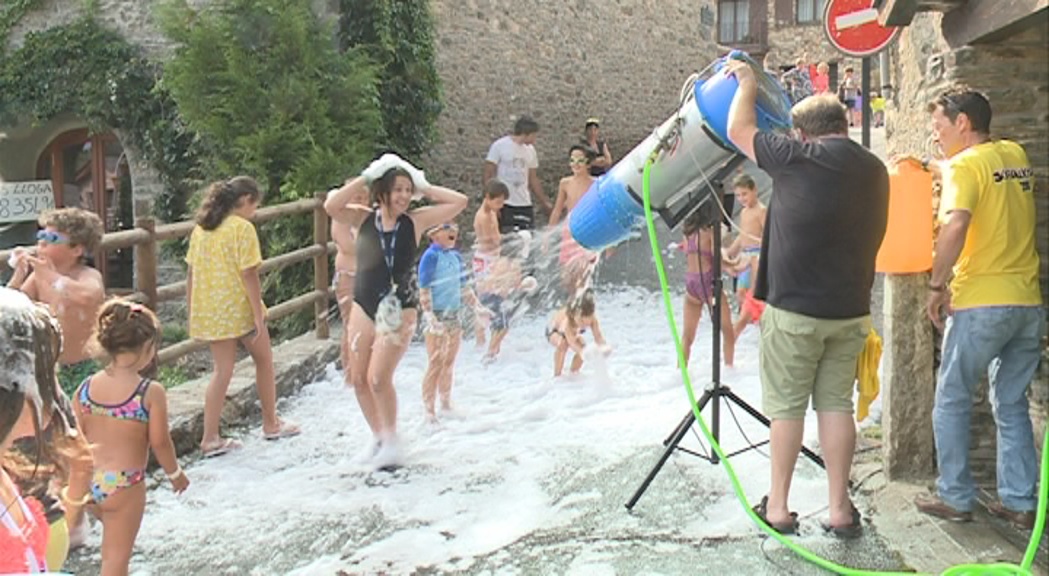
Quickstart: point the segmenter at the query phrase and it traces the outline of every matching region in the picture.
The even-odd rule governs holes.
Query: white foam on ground
[[[629,289],[597,295],[598,313],[613,353],[600,361],[588,361],[580,375],[552,380],[553,350],[543,339],[546,316],[525,318],[510,331],[498,362],[486,367],[471,340],[464,342],[457,364],[453,400],[457,411],[435,427],[425,424],[420,383],[427,364],[424,346],[413,343],[394,377],[399,394],[401,440],[408,468],[395,474],[373,473],[352,458],[372,439],[352,395],[334,369],[281,408],[285,415],[303,424],[302,436],[274,443],[263,441],[257,428],[246,438],[244,450],[187,467],[192,484],[185,496],[176,497],[166,488],[152,492],[132,565],[140,574],[152,574],[149,559],[187,556],[225,558],[229,549],[283,550],[290,532],[317,530],[310,548],[281,552],[295,555],[296,574],[332,574],[341,568],[353,573],[409,573],[418,566],[463,570],[475,558],[492,553],[536,531],[571,526],[578,506],[601,496],[592,486],[560,500],[548,491],[554,473],[599,471],[641,451],[656,462],[663,440],[688,409],[660,299],[651,293]],[[702,463],[689,469],[707,485],[718,487],[692,523],[682,529],[698,536],[756,535],[757,529],[740,509],[722,468]],[[737,346],[736,368],[724,372],[723,382],[760,409],[757,329],[746,330]],[[826,489],[824,476],[800,465],[792,489],[791,507],[804,517],[825,515]],[[732,459],[750,500],[757,501],[768,489],[768,460],[753,451]],[[708,314],[704,314],[690,367],[698,396],[710,378]],[[346,517],[381,516],[368,538],[322,527],[347,525]],[[605,557],[587,554],[565,569],[567,573],[610,574]],[[722,410],[723,440],[729,452],[743,443],[729,414]],[[751,440],[766,440],[768,430],[739,410],[735,413]],[[809,414],[805,444],[812,445],[816,436],[815,417]],[[637,525],[637,519],[624,512],[616,521],[626,529]],[[266,566],[239,566],[240,573],[273,573]],[[185,536],[207,534],[193,539],[190,551],[186,549]],[[617,479],[635,487],[643,478]],[[662,474],[677,474],[674,459]],[[359,549],[346,542],[369,542]],[[98,545],[97,527],[91,543]]]

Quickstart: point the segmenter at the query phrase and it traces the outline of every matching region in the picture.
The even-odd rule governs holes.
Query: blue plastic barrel
[[[726,72],[725,65],[729,59],[743,60],[753,68],[758,82],[758,92],[756,100],[757,123],[760,130],[780,130],[789,128],[792,124],[790,113],[791,104],[788,96],[776,80],[766,72],[744,52],[734,51],[717,61],[713,75],[705,80],[697,81],[695,85],[695,101],[707,126],[723,145],[738,151],[728,138],[728,117],[731,104],[739,87],[738,80]]]
[[[643,221],[643,208],[622,183],[611,178],[606,174],[596,181],[580,200],[569,215],[569,229],[575,241],[588,250],[597,251],[625,240]]]

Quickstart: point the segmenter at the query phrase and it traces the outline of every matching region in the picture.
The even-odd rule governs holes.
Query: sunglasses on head
[[[435,230],[441,230],[458,231],[459,228],[458,225],[450,223],[445,223],[438,226]]]
[[[61,233],[45,230],[40,230],[37,234],[37,241],[49,244],[69,244],[69,237]]]

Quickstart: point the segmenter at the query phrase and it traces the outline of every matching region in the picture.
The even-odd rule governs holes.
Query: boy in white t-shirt
[[[495,177],[506,184],[509,190],[509,197],[499,214],[500,232],[505,233],[534,229],[534,220],[533,197],[548,213],[552,207],[549,199],[542,193],[541,184],[537,176],[538,161],[534,146],[539,129],[538,122],[527,116],[522,116],[515,123],[512,135],[505,136],[493,142],[486,156],[483,179],[485,184]]]

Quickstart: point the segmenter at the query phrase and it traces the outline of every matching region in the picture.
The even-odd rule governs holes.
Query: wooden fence
[[[325,193],[319,193],[313,198],[260,208],[252,220],[257,224],[288,216],[313,212],[313,242],[310,246],[264,259],[259,272],[263,274],[312,259],[314,271],[313,290],[268,307],[267,320],[271,321],[314,307],[314,329],[318,339],[329,338],[328,311],[331,296],[329,262],[328,256],[336,250],[329,237],[329,219],[323,207]],[[192,233],[196,222],[188,221],[157,225],[153,217],[138,218],[133,229],[105,234],[100,249],[106,251],[134,247],[134,258],[136,291],[124,297],[144,304],[155,311],[159,302],[184,298],[186,293],[186,280],[162,286],[158,285],[158,244],[164,241],[187,237]],[[207,342],[189,339],[169,345],[158,352],[159,365],[169,364],[193,352],[208,347]],[[0,251],[0,264],[5,265],[12,249]]]

